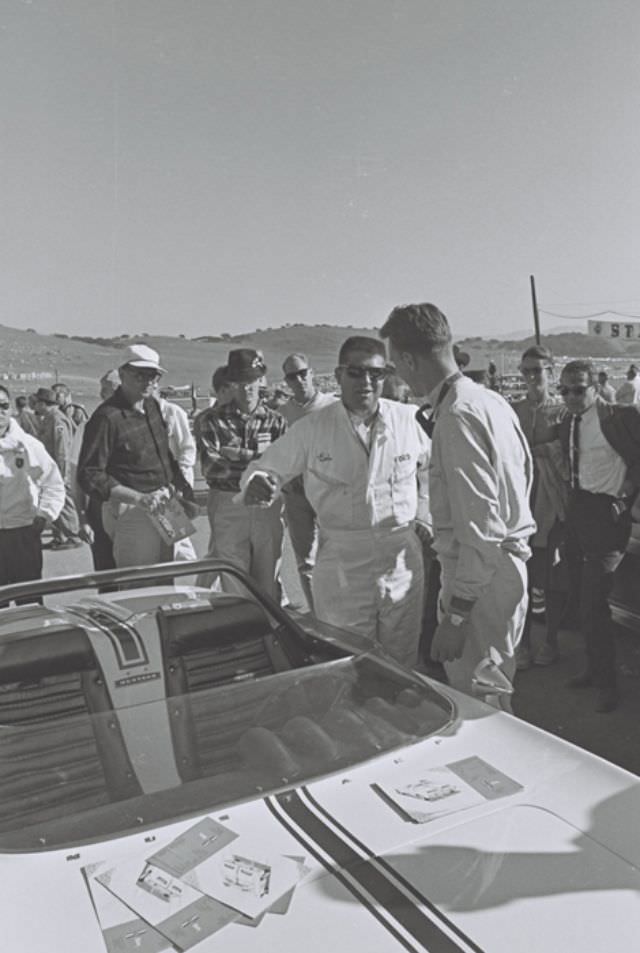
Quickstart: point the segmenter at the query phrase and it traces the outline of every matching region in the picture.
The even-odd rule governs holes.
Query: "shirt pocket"
[[[328,528],[349,528],[353,521],[353,501],[352,478],[349,474],[334,466],[334,460],[330,466],[316,465],[308,468],[304,475],[304,486],[307,497],[315,510],[322,525]]]

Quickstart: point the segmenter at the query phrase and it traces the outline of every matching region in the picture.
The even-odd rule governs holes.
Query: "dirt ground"
[[[514,707],[516,715],[531,723],[640,775],[640,634],[620,628],[617,635],[619,684],[621,696],[620,707],[610,714],[598,714],[594,712],[595,693],[593,689],[572,690],[566,687],[567,679],[582,668],[582,646],[579,632],[565,630],[560,633],[560,659],[549,667],[534,666],[517,674]],[[91,571],[91,560],[88,545],[79,549],[60,552],[45,551],[44,576],[72,574]],[[293,605],[299,608],[304,601],[289,546],[285,545],[282,574],[287,595]],[[198,553],[205,554],[208,540],[208,524],[205,516],[196,519],[197,532],[193,540]],[[535,623],[532,635],[534,643],[543,636],[542,627]],[[61,601],[59,595],[51,601]]]

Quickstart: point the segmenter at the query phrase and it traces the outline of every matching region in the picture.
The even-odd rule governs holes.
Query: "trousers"
[[[280,604],[280,587],[278,579],[282,550],[283,528],[281,512],[281,503],[277,501],[269,507],[249,506],[233,502],[234,492],[210,488],[207,504],[211,533],[209,556],[231,561],[243,569],[273,598]],[[198,584],[208,584],[205,580],[198,579]],[[232,590],[237,591],[237,587],[231,586]]]
[[[297,568],[302,588],[309,607],[313,612],[314,606],[311,580],[316,559],[318,540],[318,531],[315,512],[304,493],[295,490],[291,490],[283,494],[285,518],[292,546],[296,559]]]
[[[102,506],[102,518],[104,529],[112,541],[114,560],[117,568],[132,566],[147,565],[171,561],[173,557],[173,546],[164,542],[143,508],[135,504],[119,503],[108,501]]]
[[[506,677],[513,683],[516,667],[515,650],[522,637],[528,604],[526,563],[507,551],[500,549],[497,568],[491,581],[485,588],[475,603],[470,615],[471,630],[464,647],[461,658],[443,664],[450,685],[466,694],[473,695],[472,679],[476,666],[485,658],[489,657],[498,664]],[[439,556],[442,570],[441,604],[446,612],[449,605],[455,581],[455,563]],[[503,697],[501,704],[495,699],[496,706],[510,711],[509,702]]]
[[[613,587],[613,576],[624,555],[631,531],[631,518],[629,510],[619,513],[615,506],[616,500],[611,496],[579,490],[572,492],[568,508],[566,524],[567,535],[566,552],[572,591],[577,594],[581,632],[584,640],[586,656],[586,670],[595,685],[604,690],[616,690],[615,643],[610,608],[608,600]]]
[[[0,585],[8,585],[40,579],[42,575],[43,560],[40,534],[30,525],[22,527],[0,530]],[[16,602],[34,602],[33,597]],[[0,606],[7,605],[3,602]]]
[[[320,535],[317,558],[312,577],[315,609],[317,619],[339,628],[352,629],[380,645],[389,655],[408,667],[415,667],[417,662],[424,594],[424,570],[421,544],[412,527],[408,526],[392,530],[358,530]]]

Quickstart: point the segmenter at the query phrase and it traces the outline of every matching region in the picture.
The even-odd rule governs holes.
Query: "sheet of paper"
[[[169,940],[180,950],[187,950],[232,922],[237,916],[235,911],[175,877],[157,866],[137,857],[129,857],[97,876],[98,881],[143,919]]]
[[[95,878],[106,869],[106,863],[96,863],[83,868],[83,872],[108,953],[130,953],[135,950],[139,953],[159,953],[176,950],[168,939],[138,916]]]
[[[148,858],[149,862],[158,866],[174,876],[179,878],[236,839],[238,835],[231,830],[210,817],[205,817]]]
[[[399,771],[393,782],[376,782],[375,787],[408,817],[419,823],[424,823],[448,814],[467,809],[485,801],[481,794],[463,780],[446,765],[427,769],[419,772],[414,768],[409,772]]]
[[[264,849],[251,838],[238,838],[184,875],[183,880],[188,884],[251,918],[258,917],[291,890],[300,881],[301,867],[298,861]]]

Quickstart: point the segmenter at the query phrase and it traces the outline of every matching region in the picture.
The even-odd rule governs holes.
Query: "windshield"
[[[31,684],[21,684],[13,704],[29,716],[0,726],[0,850],[39,850],[107,838],[273,792],[358,764],[376,755],[419,740],[441,730],[454,714],[448,700],[423,681],[377,655],[364,654],[271,674],[262,678],[249,677],[198,690],[194,682],[188,693],[89,714],[80,703],[88,680],[96,676],[88,670],[70,676],[50,675]],[[37,703],[29,696],[37,690]]]

